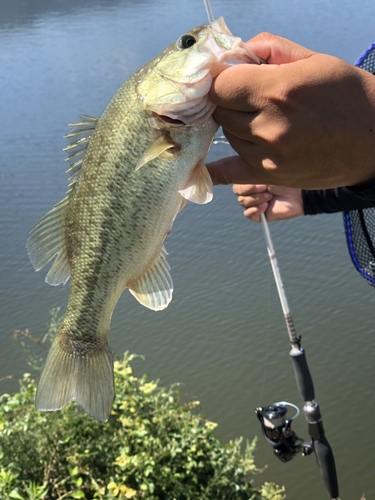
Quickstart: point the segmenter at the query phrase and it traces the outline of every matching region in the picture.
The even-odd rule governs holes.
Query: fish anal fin
[[[211,178],[207,169],[203,162],[199,162],[195,167],[191,173],[186,185],[183,189],[179,190],[179,193],[186,199],[192,202],[199,204],[204,204],[210,202],[213,198],[213,186]]]
[[[169,149],[174,148],[179,148],[179,146],[174,142],[165,134],[159,137],[153,142],[151,144],[145,151],[139,160],[134,171],[138,170],[149,162],[161,155]]]
[[[58,335],[54,341],[49,352],[37,389],[36,400],[36,408],[40,411],[56,411],[61,409],[71,400],[77,402],[87,414],[100,421],[108,420],[114,397],[113,356],[108,344],[94,344],[84,352],[75,352],[74,348],[69,348],[68,343],[62,342]]]
[[[141,276],[138,280],[128,286],[129,290],[136,299],[143,305],[148,308],[156,311],[165,309],[169,304],[172,298],[173,288],[173,283],[169,271],[170,268],[167,261],[166,255],[167,253],[163,245],[160,254],[148,271]]]

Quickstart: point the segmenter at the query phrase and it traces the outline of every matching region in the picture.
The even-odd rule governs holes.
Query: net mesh
[[[360,274],[373,286],[375,286],[375,208],[368,208],[366,209],[344,212],[344,222],[348,247],[351,258],[354,265]],[[375,43],[364,52],[364,54],[356,61],[356,66],[368,71],[375,75]]]
[[[350,255],[353,263],[362,276],[372,285],[375,286],[375,250],[374,246],[375,238],[375,209],[369,208],[370,209],[357,210],[349,212],[345,212],[344,217],[347,241]]]

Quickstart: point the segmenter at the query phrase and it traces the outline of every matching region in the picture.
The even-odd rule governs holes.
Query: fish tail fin
[[[58,336],[53,342],[44,367],[38,386],[36,397],[36,409],[42,411],[54,411],[62,409],[70,400],[77,402],[87,413],[97,420],[104,421],[108,420],[114,396],[114,381],[112,353],[107,343],[91,343],[88,349],[76,349],[71,341],[66,342]]]

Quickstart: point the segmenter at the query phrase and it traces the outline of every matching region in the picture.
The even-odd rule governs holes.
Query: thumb
[[[263,32],[246,42],[246,45],[260,58],[270,64],[274,64],[278,65],[292,62],[311,57],[314,53],[314,52],[287,39],[265,32]]]
[[[244,184],[257,183],[257,179],[259,172],[239,156],[231,156],[212,162],[206,164],[206,165],[214,185],[222,184],[226,185],[231,184]]]

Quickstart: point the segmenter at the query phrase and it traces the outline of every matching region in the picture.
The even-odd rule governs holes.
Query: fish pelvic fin
[[[40,219],[30,233],[27,243],[27,250],[35,271],[39,271],[55,257],[56,259],[48,273],[45,281],[52,285],[65,284],[70,277],[70,265],[65,236],[65,214],[69,201],[70,196],[73,191],[80,172],[84,157],[89,141],[99,119],[97,118],[85,115],[80,115],[80,122],[69,124],[73,131],[66,136],[70,142],[69,146],[64,149],[67,152],[70,165],[67,171],[70,175],[69,180],[69,188],[66,197]]]
[[[104,422],[108,420],[114,396],[113,356],[108,344],[91,342],[86,349],[76,345],[76,341],[67,340],[58,336],[54,341],[49,352],[38,386],[36,396],[36,408],[40,411],[56,411],[62,409],[70,400],[78,403],[84,411],[97,420]]]
[[[145,273],[137,280],[128,286],[129,290],[132,294],[141,304],[150,309],[157,311],[165,309],[169,304],[172,299],[173,287],[172,279],[169,272],[170,268],[166,257],[167,253],[163,244],[160,254],[148,271]]]
[[[212,181],[206,166],[203,162],[199,162],[195,167],[191,173],[186,185],[179,192],[184,198],[192,202],[199,204],[204,204],[210,202],[213,198],[213,186]]]

